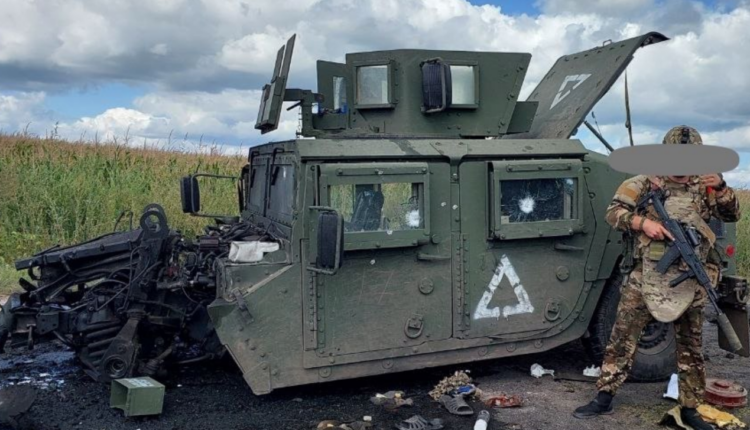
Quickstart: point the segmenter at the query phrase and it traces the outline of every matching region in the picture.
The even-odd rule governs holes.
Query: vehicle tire
[[[671,374],[676,372],[676,343],[673,323],[660,323],[653,319],[644,330],[640,340],[632,368],[629,374],[629,378],[640,381],[656,381],[668,379]],[[594,363],[601,364],[614,324],[620,299],[620,288],[626,277],[618,272],[615,272],[606,285],[598,306],[593,316],[589,327],[588,336],[583,339],[584,346]]]
[[[9,332],[10,328],[8,327],[9,323],[5,322],[7,318],[5,314],[6,310],[1,304],[0,306],[0,355],[4,352],[6,342],[9,336]]]

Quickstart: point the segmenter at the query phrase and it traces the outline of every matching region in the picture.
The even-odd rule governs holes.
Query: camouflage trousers
[[[631,368],[640,338],[644,329],[652,318],[641,295],[642,273],[637,269],[631,273],[627,283],[621,288],[621,297],[617,312],[617,317],[605,354],[597,387],[601,391],[605,391],[614,395],[626,379]],[[684,407],[695,408],[702,402],[705,386],[705,369],[702,351],[702,334],[703,312],[707,297],[705,291],[699,287],[694,299],[690,306],[674,323],[676,339],[679,380],[679,403]]]

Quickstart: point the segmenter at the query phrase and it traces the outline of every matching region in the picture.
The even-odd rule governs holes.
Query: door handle
[[[562,251],[585,251],[585,248],[561,243],[555,243],[554,248],[555,250]]]
[[[428,254],[419,252],[418,254],[417,252],[417,260],[422,261],[435,261],[450,260],[451,256],[438,255],[432,254]]]

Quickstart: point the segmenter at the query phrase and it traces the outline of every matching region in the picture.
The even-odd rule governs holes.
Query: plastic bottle
[[[487,410],[483,410],[479,412],[477,420],[474,426],[474,430],[486,430],[488,426],[488,423],[490,419],[490,414]]]

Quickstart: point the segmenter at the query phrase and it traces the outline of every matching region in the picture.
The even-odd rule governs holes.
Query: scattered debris
[[[471,384],[467,385],[461,386],[453,390],[450,394],[453,395],[469,396],[475,394],[477,389],[475,385]]]
[[[18,427],[18,422],[20,418],[25,412],[29,410],[35,401],[37,396],[37,390],[31,387],[8,387],[0,390],[0,425],[4,424],[9,425],[14,428]]]
[[[137,378],[126,378],[113,380],[111,384],[110,407],[115,408],[122,409],[126,417],[134,416],[157,415],[162,413],[165,388],[164,385],[149,377],[141,377]]]
[[[697,409],[698,412],[705,421],[715,425],[720,428],[733,429],[743,429],[748,427],[744,423],[734,416],[726,412],[720,411],[709,405],[700,405]],[[675,406],[666,413],[659,424],[674,424],[681,428],[688,430],[693,430],[689,426],[682,422],[680,411],[680,406]]]
[[[360,421],[356,421],[348,423],[344,423],[334,420],[323,420],[316,426],[316,430],[366,430],[372,427],[372,423],[368,422]]]
[[[583,374],[584,376],[593,377],[599,378],[601,374],[601,368],[597,366],[592,365],[591,367],[587,367],[583,370]]]
[[[733,415],[727,412],[721,411],[709,405],[699,405],[697,410],[704,420],[710,423],[714,424],[720,428],[724,428],[728,426],[734,428],[747,428],[746,424]]]
[[[479,412],[478,417],[476,421],[474,426],[474,430],[485,430],[487,429],[490,418],[490,414],[488,410],[483,410]]]
[[[316,428],[318,430],[332,429],[336,428],[340,428],[341,424],[339,421],[331,420],[324,420],[319,423]]]
[[[443,421],[437,418],[428,421],[428,420],[419,415],[416,415],[412,417],[407,419],[396,425],[396,428],[400,430],[437,430],[443,428]]]
[[[438,401],[442,395],[457,392],[463,387],[471,386],[474,387],[472,380],[467,371],[456,371],[453,375],[443,378],[434,388],[429,394],[432,399]],[[477,395],[476,387],[472,394]]]
[[[364,422],[372,422],[372,417],[370,416],[364,416],[363,419]]]
[[[663,398],[670,398],[678,401],[679,393],[679,379],[677,374],[672,374],[668,384],[667,391],[663,394]]]
[[[464,399],[464,395],[459,395],[453,396],[445,394],[440,397],[438,401],[442,405],[447,409],[449,413],[456,415],[473,415],[474,411],[473,410]]]
[[[519,407],[523,405],[523,401],[521,397],[516,395],[510,395],[500,394],[502,395],[493,396],[489,398],[485,401],[485,405],[490,407],[501,408]]]
[[[706,402],[719,406],[731,408],[742,407],[747,405],[747,390],[740,385],[731,381],[711,378],[707,378],[706,382],[705,397]]]
[[[540,364],[535,363],[531,366],[530,375],[536,378],[541,378],[542,376],[546,374],[550,375],[554,377],[554,370],[547,369],[543,368]]]
[[[414,401],[410,398],[405,398],[405,393],[402,391],[389,391],[384,394],[377,393],[375,396],[370,398],[370,401],[374,404],[379,406],[383,406],[387,409],[396,409],[402,406],[412,406]]]

